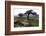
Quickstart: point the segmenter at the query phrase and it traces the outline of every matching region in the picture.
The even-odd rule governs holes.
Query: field
[[[29,19],[27,19],[27,16],[20,17],[18,16],[14,16],[14,27],[35,27],[39,26],[39,18],[36,16],[29,16]]]

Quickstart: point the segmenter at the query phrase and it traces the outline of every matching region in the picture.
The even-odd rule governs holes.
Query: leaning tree
[[[34,15],[38,15],[37,14],[36,12],[31,12],[34,10],[28,10],[28,12],[27,10],[25,14],[28,14],[27,18],[29,21],[29,16],[30,14]]]
[[[25,14],[29,14],[27,16],[27,20],[29,20],[29,15],[33,13],[31,12],[34,10],[28,10],[28,12],[27,10]]]

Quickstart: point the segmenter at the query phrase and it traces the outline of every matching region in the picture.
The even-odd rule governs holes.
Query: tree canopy
[[[21,17],[23,16],[23,13],[21,13],[17,14]]]

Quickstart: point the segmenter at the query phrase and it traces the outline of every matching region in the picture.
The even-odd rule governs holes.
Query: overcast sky
[[[28,10],[33,10],[33,12],[37,12],[35,13],[40,14],[41,11],[42,13],[42,7],[38,6],[24,6],[20,5],[22,6],[18,5],[12,5],[13,12],[14,16],[19,14],[20,13],[24,13]]]

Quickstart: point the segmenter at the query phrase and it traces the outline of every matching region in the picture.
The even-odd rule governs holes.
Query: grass
[[[35,27],[39,26],[39,20],[33,17],[28,20],[27,19],[28,18],[22,17],[14,17],[14,20],[15,24],[14,22],[14,27]],[[27,20],[26,22],[30,24],[26,25],[20,22],[24,22],[24,20]],[[16,20],[17,21],[15,21],[15,20]]]
[[[39,26],[39,20],[33,19],[29,20],[29,23],[31,23],[32,27]]]

